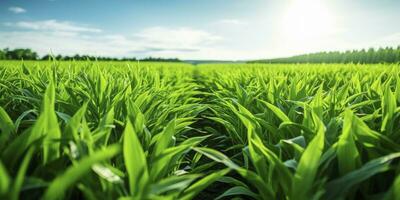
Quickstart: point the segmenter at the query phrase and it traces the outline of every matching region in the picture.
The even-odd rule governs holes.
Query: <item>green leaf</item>
[[[60,154],[60,144],[57,140],[61,139],[61,133],[60,131],[54,106],[55,102],[55,92],[54,83],[50,82],[46,90],[45,94],[43,98],[42,109],[41,113],[31,130],[24,140],[22,145],[19,147],[23,150],[27,149],[33,142],[42,137],[44,137],[43,146],[43,164],[53,160],[59,158]]]
[[[390,134],[392,133],[394,124],[393,117],[394,116],[397,105],[396,104],[397,101],[396,100],[395,94],[389,89],[391,88],[387,86],[384,92],[383,98],[382,101],[382,123],[381,130],[382,132],[386,131]]]
[[[350,110],[346,110],[344,114],[344,124],[341,136],[340,136],[338,141],[337,148],[338,165],[340,174],[343,175],[347,173],[356,169],[361,163],[360,156],[355,143],[353,134],[355,129],[357,128],[353,126],[353,114]]]
[[[151,161],[150,169],[149,174],[151,175],[152,179],[153,182],[161,179],[176,168],[176,165],[179,164],[180,160],[185,154],[191,150],[191,147],[198,145],[201,141],[205,140],[208,136],[203,136],[201,137],[192,137],[185,140],[185,141],[174,147],[170,147],[166,149],[158,156],[153,158]]]
[[[0,198],[4,198],[4,197],[7,193],[9,189],[10,183],[10,179],[6,169],[5,168],[0,159]]]
[[[0,138],[0,150],[3,149],[4,144],[7,142],[10,136],[10,135],[15,129],[14,125],[11,119],[3,108],[0,105],[0,131],[1,129]]]
[[[228,167],[232,169],[238,169],[239,166],[238,166],[229,159],[228,157],[221,153],[215,150],[209,148],[201,147],[195,147],[194,150],[204,155],[213,160],[224,164]]]
[[[93,138],[95,142],[105,145],[107,145],[111,132],[112,128],[114,128],[113,121],[114,123],[114,108],[111,108],[101,119],[99,123],[98,128],[94,131]]]
[[[192,185],[183,192],[183,196],[178,199],[184,200],[188,200],[192,199],[203,190],[216,181],[220,178],[222,177],[230,171],[230,169],[224,169],[219,171],[211,173],[211,174],[201,179]]]
[[[17,163],[20,159],[20,157],[24,155],[29,147],[35,142],[41,141],[40,142],[44,142],[42,141],[45,136],[41,136],[36,139],[37,140],[30,141],[28,142],[29,139],[34,133],[31,134],[31,130],[27,128],[27,130],[18,136],[10,142],[10,143],[5,149],[2,153],[1,158],[8,161],[5,163],[4,164],[10,169],[15,168]]]
[[[255,199],[260,199],[260,196],[251,191],[249,188],[241,186],[236,186],[227,190],[222,194],[215,199],[216,200],[218,200],[227,197],[240,195],[247,196],[251,197]]]
[[[107,166],[99,164],[95,164],[92,166],[92,170],[101,177],[109,182],[114,183],[123,183],[123,180],[116,174],[110,169]]]
[[[395,159],[400,157],[400,153],[394,153],[389,155],[378,158],[370,161],[364,165],[359,169],[348,173],[344,176],[338,179],[333,180],[326,185],[326,191],[324,199],[330,200],[337,199],[344,199],[344,198],[350,190],[352,188],[364,181],[377,174],[390,170],[390,163]]]
[[[106,149],[99,150],[95,152],[89,156],[83,158],[78,162],[72,166],[67,169],[64,173],[54,179],[49,186],[44,194],[43,199],[48,200],[59,199],[63,199],[64,194],[68,188],[78,181],[83,177],[88,174],[94,164],[105,161],[115,156],[120,153],[121,149],[119,145],[112,145],[105,148]]]
[[[61,134],[58,123],[57,117],[55,111],[55,89],[54,84],[55,83],[51,82],[48,87],[44,96],[43,104],[42,109],[42,115],[45,115],[46,120],[41,121],[45,124],[41,124],[45,127],[43,131],[46,136],[44,140],[45,145],[43,148],[43,163],[47,163],[49,161],[56,159],[60,156],[60,143],[55,141],[61,139]],[[34,128],[32,131],[36,131]]]
[[[400,175],[397,175],[397,176],[390,190],[386,193],[385,200],[396,200],[400,199]]]
[[[80,139],[78,133],[80,126],[78,125],[80,125],[83,118],[87,109],[87,107],[88,103],[84,103],[82,106],[74,115],[68,122],[65,128],[65,137],[71,139],[75,139],[73,140],[77,141]]]
[[[171,120],[166,127],[163,131],[163,132],[159,134],[159,137],[158,137],[154,147],[153,156],[157,157],[158,156],[167,148],[173,143],[173,137],[175,133],[176,129],[176,120]]]
[[[317,117],[315,113],[312,112],[313,121],[317,128],[317,132],[315,136],[304,151],[299,162],[294,178],[292,186],[292,191],[290,195],[292,199],[305,200],[311,199],[313,192],[312,190],[318,169],[321,157],[324,147],[324,143],[325,127],[321,120]]]
[[[127,108],[129,111],[129,118],[133,123],[135,131],[139,134],[141,134],[143,130],[145,123],[146,123],[144,114],[141,111],[139,107],[140,106],[137,106],[135,102],[131,101],[128,101],[128,105]]]
[[[236,171],[244,178],[256,188],[258,192],[261,197],[261,199],[275,199],[275,193],[271,188],[271,186],[264,182],[262,178],[257,174],[247,169],[240,168],[237,170]]]
[[[262,100],[258,100],[267,106],[282,122],[291,122],[291,121],[287,115],[280,109],[274,105]]]
[[[183,175],[181,176],[172,176],[161,180],[151,185],[150,190],[150,194],[153,195],[157,195],[165,193],[175,191],[173,192],[178,192],[182,191],[188,187],[195,179],[199,177],[199,175]]]
[[[394,151],[400,151],[400,145],[394,142],[388,137],[385,135],[379,133],[370,129],[361,119],[354,115],[353,116],[353,131],[356,133],[355,136],[356,141],[361,143],[366,147],[373,146],[377,147],[381,146],[385,148],[385,150]]]
[[[15,200],[19,199],[19,194],[23,184],[25,177],[26,172],[28,168],[29,164],[34,152],[35,147],[31,147],[27,152],[21,164],[16,177],[13,184],[10,194],[10,198],[11,200]]]
[[[142,199],[146,191],[148,183],[149,177],[147,165],[146,157],[139,140],[129,119],[128,120],[124,131],[123,146],[123,153],[125,165],[128,174],[129,181],[131,196],[132,194],[135,198]]]
[[[269,163],[268,170],[268,177],[270,177],[271,178],[267,181],[268,185],[274,186],[274,190],[276,190],[277,184],[278,183],[283,189],[284,193],[289,193],[291,189],[290,185],[293,181],[293,179],[292,175],[289,170],[285,165],[278,157],[277,155],[270,150],[264,146],[259,138],[255,138],[250,140],[250,145],[255,152],[256,153],[261,155],[264,157],[262,161],[264,162],[268,162]],[[256,165],[256,163],[253,164]]]

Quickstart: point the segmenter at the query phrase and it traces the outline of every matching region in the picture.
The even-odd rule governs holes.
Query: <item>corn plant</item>
[[[400,177],[399,159],[400,155],[400,71],[397,65],[312,64],[292,65],[266,64],[207,64],[195,66],[182,63],[67,61],[1,61],[0,66],[0,199],[233,199],[399,199]]]

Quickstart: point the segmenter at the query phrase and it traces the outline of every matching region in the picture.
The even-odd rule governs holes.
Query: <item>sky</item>
[[[283,57],[320,51],[343,50],[400,45],[400,0],[231,0],[92,0],[0,0],[0,48],[30,48],[42,55],[49,54],[61,54],[65,55],[84,54],[99,56],[124,57],[158,57],[188,59],[243,60],[254,59]]]

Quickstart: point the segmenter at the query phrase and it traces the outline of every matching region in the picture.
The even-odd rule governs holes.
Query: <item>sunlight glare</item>
[[[303,47],[310,46],[315,46],[318,39],[326,37],[335,32],[334,18],[333,14],[326,4],[327,1],[321,0],[292,0],[287,8],[283,18],[282,27],[283,25],[282,36],[286,39],[284,40],[292,45],[303,45]]]

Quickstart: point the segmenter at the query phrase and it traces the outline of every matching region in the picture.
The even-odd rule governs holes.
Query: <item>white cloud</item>
[[[98,33],[102,31],[101,29],[87,27],[87,26],[78,25],[67,21],[48,20],[44,20],[42,21],[21,21],[14,23],[12,23],[8,22],[3,25],[30,30],[41,31],[50,31],[69,32],[89,32]]]
[[[145,57],[149,56],[172,57],[178,57],[182,59],[203,58],[217,58],[218,54],[209,55],[208,52],[216,52],[218,48],[213,47],[223,38],[206,31],[185,27],[172,28],[162,27],[152,27],[146,28],[132,35],[111,34],[107,34],[97,29],[79,26],[69,22],[63,23],[53,20],[34,22],[26,23],[28,22],[7,23],[6,26],[17,27],[12,31],[0,31],[0,48],[8,47],[13,48],[30,48],[36,51],[41,55],[50,53],[67,55],[80,54],[86,54],[98,56],[129,57]]]
[[[12,23],[10,22],[3,24],[13,29],[0,31],[0,48],[10,47],[11,48],[30,48],[36,51],[41,55],[50,53],[67,55],[80,54],[87,54],[97,56],[128,57],[146,57],[150,56],[161,57],[177,57],[181,59],[230,59],[234,60],[260,58],[266,57],[267,53],[276,52],[276,49],[269,51],[267,43],[259,40],[252,40],[253,37],[242,38],[247,34],[248,29],[243,29],[244,32],[223,32],[213,29],[206,30],[189,27],[166,27],[160,26],[144,28],[131,34],[113,34],[86,25],[82,25],[71,22],[66,22],[54,20],[45,20],[43,21],[23,21]]]
[[[229,25],[244,25],[247,23],[243,21],[238,19],[220,19],[222,20],[218,20],[216,23],[216,24]]]
[[[9,7],[8,10],[16,14],[25,13],[26,11],[27,10],[21,7],[15,7],[17,6],[13,7]]]
[[[221,37],[217,36],[205,31],[184,27],[177,28],[157,27],[151,27],[145,29],[134,35],[138,39],[142,41],[156,46],[162,48],[191,48],[201,46],[206,46],[214,43],[222,39]]]
[[[105,40],[100,36],[94,36],[86,38],[79,34],[68,34],[64,32],[35,31],[12,31],[10,32],[0,32],[0,42],[2,47],[19,48],[30,48],[36,51],[41,55],[50,53],[67,55],[82,54],[86,54],[102,56],[121,56],[126,55],[126,46],[116,45],[112,44],[113,40]]]

